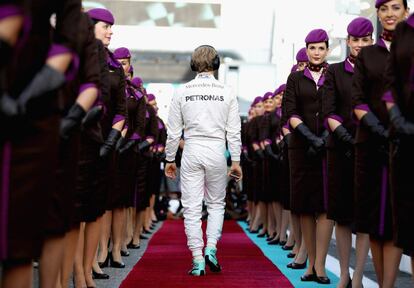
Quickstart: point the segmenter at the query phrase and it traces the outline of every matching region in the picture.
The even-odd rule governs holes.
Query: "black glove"
[[[353,146],[355,143],[354,139],[352,136],[346,129],[343,125],[339,125],[333,132],[333,135],[339,140],[343,143],[347,145]]]
[[[141,152],[145,150],[152,145],[146,140],[143,141],[138,144],[138,150]]]
[[[355,143],[354,139],[352,136],[346,129],[343,125],[339,125],[333,132],[333,135],[339,140],[342,145],[343,146],[345,155],[348,159],[352,159],[354,154],[353,152],[353,148]]]
[[[292,134],[293,133],[289,133],[289,134],[284,135],[283,140],[284,142],[287,146],[288,147],[291,140]]]
[[[305,124],[301,123],[295,129],[305,137],[308,143],[308,144],[312,146],[316,152],[322,151],[325,145],[325,141],[322,138],[318,137],[310,131],[308,127]]]
[[[12,54],[13,56],[13,47],[8,43],[7,42],[0,39],[0,55],[2,55],[2,56],[0,60],[0,68],[6,65],[11,59]]]
[[[3,94],[1,98],[0,109],[3,114],[10,117],[20,115],[24,115],[26,112],[28,102],[32,99],[40,97],[51,91],[58,89],[65,81],[65,75],[47,65],[44,65],[41,70],[37,73],[28,85],[19,96],[17,99],[11,98],[8,94]]]
[[[268,157],[273,159],[277,161],[279,160],[279,155],[275,154],[272,149],[271,145],[265,145],[265,153]]]
[[[166,158],[166,154],[165,152],[161,152],[157,151],[154,155],[157,160],[162,161]]]
[[[116,143],[115,150],[119,152],[119,151],[128,141],[128,139],[124,138],[126,137],[121,136]]]
[[[138,142],[138,140],[134,139],[129,139],[131,140],[127,140],[125,144],[121,147],[118,150],[120,154],[123,154],[124,153],[135,146]]]
[[[379,120],[378,119],[372,112],[367,112],[361,119],[361,121],[365,127],[366,127],[376,136],[384,143],[387,142],[387,141],[389,134],[388,130],[385,129],[383,125],[381,125]]]
[[[95,106],[88,111],[82,121],[82,126],[83,128],[87,128],[93,124],[98,122],[100,119],[103,113],[103,107],[101,106]]]
[[[248,151],[242,151],[242,155],[243,157],[246,161],[247,162],[249,163],[254,162],[252,159],[251,160],[248,154]]]
[[[262,149],[259,149],[255,151],[255,154],[258,159],[262,160],[266,157],[265,156]]]
[[[404,116],[401,115],[401,111],[397,105],[394,105],[389,111],[390,120],[398,133],[400,134],[409,135],[414,135],[414,123],[407,121]]]
[[[101,145],[100,152],[100,156],[104,158],[107,157],[114,148],[118,140],[121,136],[121,132],[115,129],[111,129],[111,130],[107,138],[102,146]]]
[[[81,123],[82,120],[86,113],[85,111],[79,104],[75,103],[70,109],[65,117],[61,120],[60,125],[60,135],[62,139],[67,140],[74,131],[80,127]]]

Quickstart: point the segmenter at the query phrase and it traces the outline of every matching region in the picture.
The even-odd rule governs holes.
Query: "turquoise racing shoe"
[[[206,263],[209,267],[212,272],[219,272],[221,271],[221,267],[218,262],[217,255],[216,257],[217,250],[216,248],[206,247],[205,250],[205,261]]]
[[[192,268],[188,273],[189,275],[196,276],[203,276],[206,274],[205,269],[205,261],[203,260],[197,260],[197,261],[193,259]]]

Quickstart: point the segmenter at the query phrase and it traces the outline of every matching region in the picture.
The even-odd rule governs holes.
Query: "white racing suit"
[[[215,246],[221,235],[224,217],[227,175],[227,165],[225,154],[227,140],[232,161],[239,161],[241,144],[240,135],[241,126],[237,98],[228,86],[224,85],[215,79],[213,75],[206,73],[199,73],[194,80],[182,85],[176,90],[170,107],[167,128],[166,161],[173,161],[178,147],[183,128],[185,142],[181,164],[181,187],[185,229],[188,245],[194,257],[201,256],[204,245],[201,225],[202,209],[202,201],[205,200],[208,212],[207,233],[207,243]]]

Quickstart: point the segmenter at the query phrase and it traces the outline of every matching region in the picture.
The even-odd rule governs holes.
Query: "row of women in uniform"
[[[372,22],[360,16],[349,23],[347,42],[349,54],[343,62],[327,65],[326,58],[329,52],[329,37],[324,29],[313,29],[305,39],[306,48],[298,53],[297,63],[288,78],[284,93],[280,93],[281,88],[274,92],[255,99],[249,114],[249,120],[243,127],[245,187],[249,196],[250,232],[258,232],[259,225],[264,225],[258,236],[264,236],[266,232],[273,237],[270,242],[281,242],[286,250],[294,249],[289,256],[296,258],[287,266],[294,269],[306,269],[300,280],[327,284],[331,282],[325,271],[325,262],[334,224],[341,271],[340,280],[337,287],[362,287],[363,268],[370,248],[379,287],[394,287],[403,251],[412,257],[414,249],[414,238],[409,220],[414,207],[414,197],[410,190],[410,166],[414,158],[414,109],[412,98],[414,94],[414,15],[410,16],[406,0],[377,0],[375,4],[381,33],[374,45]],[[352,229],[356,234],[356,262],[354,273],[350,276],[349,263],[352,244]],[[287,209],[290,213],[291,234],[286,238]],[[281,94],[283,98],[281,108],[278,108]]]
[[[0,150],[1,191],[0,204],[0,259],[2,268],[1,287],[32,287],[32,259],[39,259],[40,287],[67,287],[73,270],[75,287],[97,287],[94,278],[110,278],[100,268],[108,265],[118,268],[125,268],[121,255],[128,256],[128,248],[139,248],[141,232],[149,233],[155,216],[151,210],[159,186],[160,168],[166,137],[165,125],[158,117],[155,96],[146,93],[141,79],[133,77],[129,49],[119,48],[113,54],[108,48],[113,33],[111,27],[116,22],[111,12],[105,9],[93,9],[83,14],[80,0],[57,1],[43,0],[2,1],[0,5],[0,38],[1,44],[0,83]],[[113,250],[108,254],[109,239]]]

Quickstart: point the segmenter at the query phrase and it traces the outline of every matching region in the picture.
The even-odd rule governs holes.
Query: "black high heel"
[[[148,237],[145,236],[141,234],[140,237],[141,240],[148,240]]]
[[[144,228],[142,233],[145,234],[152,234],[152,232],[148,230],[145,229]]]
[[[121,253],[120,251],[121,256],[126,257],[128,257],[130,254],[128,250],[125,251],[121,249]]]
[[[266,231],[265,233],[261,233],[256,236],[259,238],[263,238],[267,235],[268,235]]]
[[[294,245],[291,246],[285,245],[281,247],[283,248],[282,249],[286,251],[290,251],[293,250],[294,246]]]
[[[127,244],[127,248],[130,249],[139,249],[140,247],[140,245],[138,244],[133,244],[133,240],[131,240],[131,242]]]
[[[313,268],[313,273],[315,276],[315,281],[320,284],[329,284],[331,283],[330,279],[326,276],[318,276],[314,267]]]
[[[113,260],[113,258],[112,253],[108,254],[110,255],[110,267],[117,268],[125,268],[125,264],[124,263]]]
[[[294,253],[290,252],[287,256],[287,258],[293,258],[297,255]]]
[[[305,269],[307,264],[307,259],[302,263],[297,263],[294,261],[286,265],[288,266],[286,267],[297,270],[301,269]]]
[[[270,236],[266,238],[267,243],[268,242],[272,240],[272,239],[276,237],[276,232],[272,233],[272,235],[268,235]]]
[[[109,263],[109,252],[108,252],[104,262],[98,262],[99,267],[102,268],[108,267]]]
[[[280,241],[279,237],[277,238],[275,238],[271,240],[266,244],[270,245],[278,245]]]
[[[92,268],[92,275],[93,279],[98,279],[105,280],[110,278],[110,276],[108,274],[104,273],[99,273],[95,271]]]

